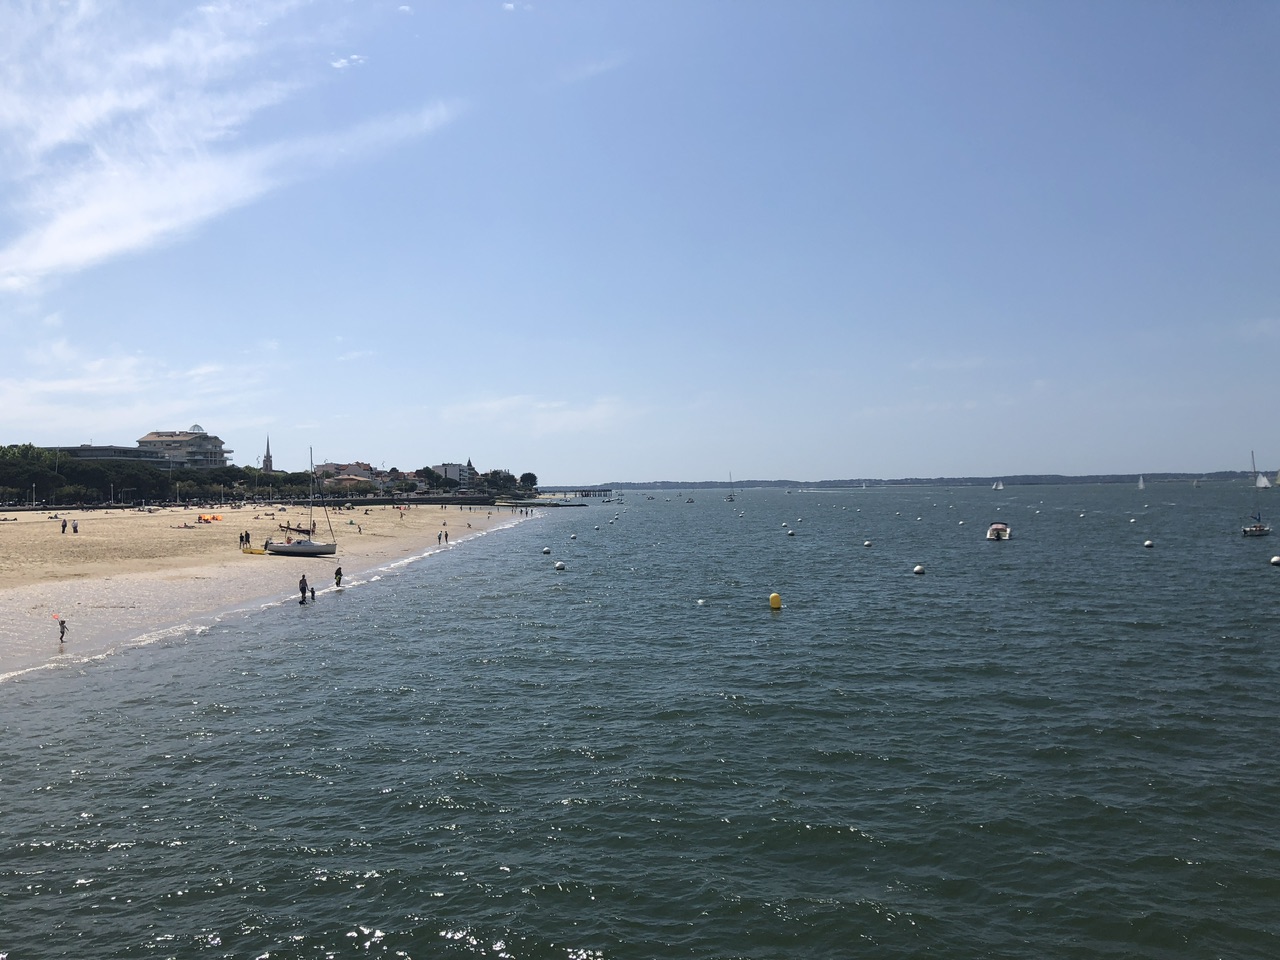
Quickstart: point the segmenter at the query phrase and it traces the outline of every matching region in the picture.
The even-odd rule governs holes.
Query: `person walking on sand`
[[[65,534],[67,526],[67,522],[65,518],[61,522],[61,530],[62,534]]]
[[[305,574],[303,574],[298,584],[301,596],[300,604],[305,604],[307,600],[308,586],[307,580]]]
[[[78,519],[72,521],[73,534],[78,534]]]
[[[343,575],[342,568],[338,567],[335,571],[334,578],[335,576],[335,587],[340,587]]]

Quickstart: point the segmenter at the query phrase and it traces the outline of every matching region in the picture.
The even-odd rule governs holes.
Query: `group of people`
[[[64,535],[67,530],[68,522],[65,518],[61,518],[61,531]],[[71,525],[73,533],[78,534],[78,520],[72,520]]]
[[[251,537],[249,531],[244,531],[239,536],[240,549],[243,549],[251,546]]]
[[[298,584],[300,593],[300,605],[307,603],[309,598],[313,603],[315,600],[315,588],[309,585],[305,574],[303,574],[300,579]],[[335,587],[341,587],[343,572],[340,566],[335,569],[334,576]]]

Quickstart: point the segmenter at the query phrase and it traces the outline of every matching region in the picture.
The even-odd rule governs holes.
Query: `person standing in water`
[[[305,574],[303,574],[298,584],[301,596],[300,604],[305,604],[307,600],[308,588],[307,580]]]
[[[335,579],[335,587],[340,587],[343,575],[342,568],[338,567],[335,571],[334,577]]]
[[[65,642],[65,637],[67,630],[67,622],[63,619],[59,618],[59,640],[60,644]]]

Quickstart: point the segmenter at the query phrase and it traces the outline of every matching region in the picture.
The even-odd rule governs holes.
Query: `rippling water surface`
[[[1280,569],[1267,564],[1280,542],[1238,535],[1250,505],[1242,484],[1131,487],[891,488],[814,493],[746,490],[731,504],[712,492],[558,510],[319,599],[227,620],[209,630],[0,684],[0,957],[510,957],[514,958],[783,957],[1280,957],[1280,760],[1276,759]],[[996,518],[1012,524],[1011,542],[986,543],[985,526]]]

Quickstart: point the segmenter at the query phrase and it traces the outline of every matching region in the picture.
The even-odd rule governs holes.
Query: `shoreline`
[[[304,572],[317,597],[334,589],[334,568],[343,567],[343,589],[367,582],[371,574],[402,563],[420,560],[493,530],[508,528],[539,515],[536,507],[415,505],[406,509],[382,506],[343,511],[333,525],[340,551],[333,557],[294,557],[241,552],[237,544],[241,532],[248,532],[255,548],[282,523],[300,523],[297,509],[249,510],[166,508],[149,511],[85,511],[40,513],[0,525],[0,605],[9,613],[0,623],[0,684],[39,671],[84,663],[186,631],[206,629],[226,617],[298,599],[297,580]],[[67,622],[66,643],[59,644],[59,617]],[[318,519],[317,538],[327,538],[328,531]],[[195,523],[201,513],[223,519]]]

